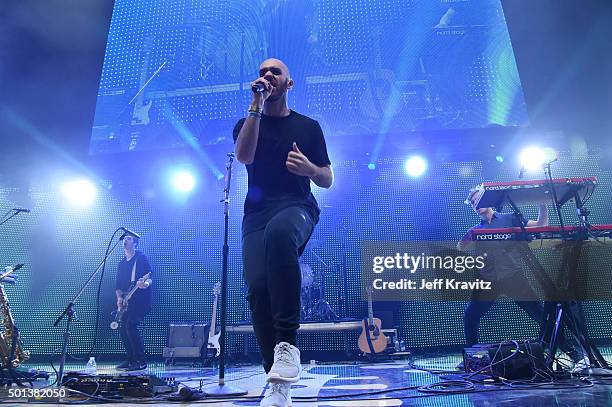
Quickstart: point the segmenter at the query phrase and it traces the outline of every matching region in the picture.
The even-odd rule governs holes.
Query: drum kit
[[[338,320],[338,316],[329,303],[325,298],[325,282],[323,270],[328,267],[324,261],[312,251],[312,245],[309,245],[310,252],[318,261],[322,266],[322,271],[316,272],[307,264],[300,262],[301,280],[301,322],[312,322],[333,321]]]

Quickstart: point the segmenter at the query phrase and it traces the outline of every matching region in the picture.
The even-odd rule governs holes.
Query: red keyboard
[[[563,241],[563,231],[565,234],[565,239],[574,241],[579,240],[591,241],[606,244],[612,244],[612,224],[602,224],[600,225],[592,225],[587,231],[584,227],[578,226],[565,226],[562,231],[560,226],[526,227],[525,229],[526,237],[521,227],[481,229],[473,229],[474,241],[531,241],[530,245],[534,247],[546,247],[558,244]]]
[[[518,180],[520,181],[502,182],[485,182],[480,186],[483,192],[476,205],[477,208],[484,208],[488,207],[501,208],[509,197],[517,205],[523,204],[546,203],[550,203],[552,191],[548,180]],[[578,178],[560,178],[552,180],[557,196],[557,202],[562,205],[579,193],[583,193],[582,198],[593,190],[597,184],[597,177],[580,177]]]

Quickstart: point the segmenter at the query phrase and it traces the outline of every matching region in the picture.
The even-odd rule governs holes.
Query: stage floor
[[[460,394],[440,394],[434,392],[442,388],[425,388],[433,384],[450,380],[461,380],[461,375],[438,372],[445,370],[451,371],[461,358],[458,354],[414,357],[412,361],[403,360],[375,363],[305,365],[301,381],[292,386],[293,406],[302,406],[474,406],[509,405],[513,407],[534,406],[612,406],[612,378],[596,377],[575,378],[551,384],[528,385],[516,382],[509,385],[474,383],[470,385],[464,381],[460,386],[466,391]],[[257,406],[265,385],[265,377],[260,366],[229,367],[226,371],[226,383],[249,391],[248,395],[230,400],[207,399],[180,405],[195,405],[213,403],[217,406]],[[162,378],[173,378],[178,382],[191,387],[205,386],[217,383],[217,370],[213,368],[198,368],[175,366],[165,366],[161,363],[152,363],[146,373]],[[98,373],[118,374],[111,363],[98,363]],[[164,399],[167,395],[162,394],[153,399],[137,399],[142,402],[150,400],[161,405],[172,403]],[[612,361],[612,348],[603,348],[607,360]],[[39,368],[49,371],[49,365],[25,365],[26,368]],[[108,406],[134,402],[129,400],[104,404]],[[74,364],[68,364],[68,371],[78,369]],[[436,370],[435,374],[423,369]],[[459,386],[449,389],[460,390]]]

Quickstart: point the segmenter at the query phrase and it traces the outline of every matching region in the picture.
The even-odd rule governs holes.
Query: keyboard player
[[[489,241],[485,242],[479,241],[473,246],[480,256],[487,252],[485,268],[480,271],[480,278],[492,282],[490,290],[474,290],[464,314],[464,326],[467,345],[471,346],[478,343],[478,331],[480,320],[502,294],[510,298],[532,318],[539,323],[543,315],[543,307],[525,275],[519,260],[518,245],[528,243],[524,242]],[[482,221],[470,229],[458,244],[458,250],[464,250],[475,241],[473,231],[477,229],[519,227],[521,221],[512,213],[500,213],[491,208],[482,208],[476,209],[480,190],[475,188],[470,190],[466,201],[473,209]],[[546,205],[542,204],[539,208],[537,220],[528,220],[527,226],[548,226],[548,211]]]
[[[485,266],[480,272],[480,278],[492,282],[490,290],[474,290],[464,314],[464,325],[467,347],[478,343],[478,331],[480,320],[502,294],[509,297],[533,319],[539,324],[542,320],[544,313],[543,306],[524,274],[523,267],[519,261],[521,257],[519,245],[528,245],[528,242],[506,241],[475,241],[473,231],[477,229],[488,229],[520,227],[521,223],[514,213],[500,213],[489,207],[476,209],[477,204],[481,190],[473,187],[469,192],[466,204],[469,204],[480,218],[480,223],[471,228],[457,245],[459,250],[464,250],[473,244],[474,248],[478,255],[488,254]],[[573,371],[579,372],[588,364],[588,360],[577,349],[576,344],[566,338],[561,331],[559,339],[559,347],[571,357],[575,364]],[[539,206],[537,220],[528,220],[526,227],[543,226],[548,226],[548,211],[545,203]],[[457,366],[463,369],[463,361]]]

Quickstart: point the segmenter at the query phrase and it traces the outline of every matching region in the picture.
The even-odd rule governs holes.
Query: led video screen
[[[256,78],[259,63],[270,56],[282,59],[289,67],[295,86],[289,95],[290,107],[319,121],[327,137],[343,137],[444,129],[479,128],[490,126],[519,126],[527,121],[522,90],[501,3],[497,0],[213,0],[142,1],[136,0],[116,0],[103,65],[90,147],[90,154],[213,145],[232,142],[231,130],[236,121],[244,116],[251,97],[250,82]]]

